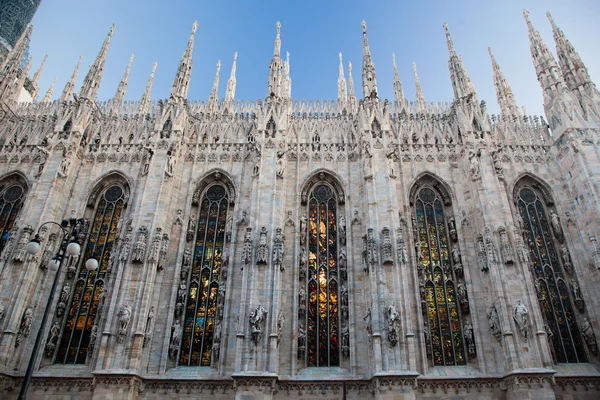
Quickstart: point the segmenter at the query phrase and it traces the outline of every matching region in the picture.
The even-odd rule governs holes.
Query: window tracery
[[[192,265],[188,276],[182,276],[181,288],[183,293],[178,294],[177,302],[181,304],[179,316],[176,307],[175,324],[183,317],[182,328],[177,330],[177,334],[182,334],[181,340],[173,334],[173,338],[177,344],[181,346],[179,353],[178,364],[185,366],[210,366],[218,357],[221,339],[221,324],[223,315],[225,296],[226,264],[226,226],[228,217],[229,194],[224,185],[214,184],[206,190],[199,205],[199,214],[193,252]]]
[[[18,183],[13,183],[7,185],[0,193],[0,254],[1,254],[10,238],[10,233],[14,226],[15,221],[23,205],[26,191],[24,186]],[[16,238],[12,238],[14,241]]]
[[[458,247],[454,237],[450,242],[448,231],[454,228],[454,219],[444,211],[444,196],[434,189],[440,185],[422,184],[414,194],[413,202],[416,218],[413,222],[416,230],[415,246],[417,257],[417,269],[420,281],[419,288],[422,312],[425,318],[424,337],[427,356],[434,366],[463,365],[467,363],[461,320],[461,316],[469,314],[468,297],[464,283],[458,281],[458,271],[462,271]],[[475,356],[474,343],[469,340],[469,356]],[[454,259],[450,259],[454,251]]]
[[[81,257],[78,261],[80,265],[73,284],[74,288],[66,314],[64,327],[55,359],[55,363],[72,364],[84,364],[90,351],[92,332],[98,318],[98,311],[108,275],[110,271],[111,252],[116,244],[115,240],[118,232],[119,222],[123,214],[126,203],[125,193],[128,193],[120,184],[114,183],[107,188],[99,197],[89,231],[89,238]],[[88,271],[85,267],[85,261],[93,257],[100,262],[96,271]]]
[[[301,252],[300,269],[305,272],[300,274],[299,305],[299,331],[298,340],[299,358],[304,358],[308,367],[327,367],[340,365],[340,351],[346,358],[349,353],[348,320],[347,312],[348,306],[348,292],[345,284],[340,281],[340,272],[338,266],[338,254],[346,255],[340,250],[338,226],[338,214],[336,194],[330,186],[322,182],[314,186],[308,197],[306,222],[302,223],[300,237]],[[341,260],[345,265],[345,257]]]
[[[544,193],[540,193],[531,185],[523,185],[518,188],[516,202],[522,234],[528,251],[529,265],[534,277],[537,296],[545,323],[548,331],[548,338],[554,360],[558,363],[574,363],[587,361],[582,339],[577,323],[576,316],[573,310],[573,299],[571,295],[575,294],[575,305],[584,303],[577,291],[569,290],[569,286],[579,288],[576,277],[572,268],[571,261],[560,224],[553,209],[548,210],[541,201],[546,199]],[[580,313],[584,312],[583,306],[578,308]]]

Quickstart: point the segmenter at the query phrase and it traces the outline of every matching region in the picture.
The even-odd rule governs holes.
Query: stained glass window
[[[183,334],[179,356],[179,365],[190,366],[210,366],[212,361],[213,339],[215,328],[221,321],[223,309],[223,296],[219,289],[224,292],[224,286],[221,282],[222,255],[225,243],[225,235],[228,207],[228,193],[222,185],[214,185],[209,188],[204,195],[201,204],[196,236],[192,267],[190,272],[183,326]]]
[[[571,294],[567,287],[566,279],[560,264],[558,251],[551,230],[547,212],[537,192],[525,186],[518,191],[517,207],[523,224],[523,231],[524,239],[529,250],[530,267],[536,280],[537,294],[545,322],[549,331],[548,335],[554,358],[557,363],[570,363],[585,362],[587,359],[573,309]]]
[[[422,300],[423,313],[426,317],[429,335],[425,335],[427,353],[435,366],[466,365],[465,352],[456,290],[457,284],[450,262],[450,244],[448,240],[447,224],[441,199],[438,193],[432,188],[425,186],[418,193],[415,200],[416,220],[418,233],[416,249],[421,251],[418,255],[420,259],[419,272],[422,287],[421,294],[424,298]]]
[[[15,184],[8,187],[0,193],[0,253],[2,252],[10,236],[10,232],[14,225],[15,220],[23,204],[25,190],[21,185]],[[12,238],[15,240],[18,238]]]
[[[55,361],[56,363],[73,364],[84,364],[88,355],[92,329],[96,322],[98,308],[108,273],[110,254],[115,244],[118,223],[123,213],[125,205],[124,190],[119,184],[113,184],[100,197],[91,224],[88,242],[79,260],[79,268],[72,286],[72,294],[71,301],[66,314],[66,320]],[[93,257],[100,262],[97,269],[89,272],[85,267],[85,261]]]
[[[306,315],[301,317],[300,325],[306,327],[306,364],[310,367],[320,367],[339,366],[340,360],[338,293],[339,280],[338,273],[338,243],[336,198],[332,190],[329,186],[322,184],[315,187],[309,198],[307,231],[308,243],[308,260],[307,279],[300,283],[307,285],[299,290],[306,292]],[[306,231],[301,234],[306,235]]]

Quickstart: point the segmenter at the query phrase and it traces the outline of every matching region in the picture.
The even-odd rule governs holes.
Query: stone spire
[[[508,116],[520,116],[520,110],[516,103],[512,90],[501,70],[492,52],[491,47],[487,47],[492,61],[494,85],[495,85],[498,102],[501,110],[501,114]]]
[[[339,56],[339,61],[340,61],[339,65],[338,88],[338,101],[342,102],[346,100],[347,98],[347,83],[344,74],[344,70],[342,58],[342,54],[340,51]]]
[[[42,101],[42,103],[50,103],[53,93],[55,85],[57,78],[55,77],[50,87],[46,93]]]
[[[31,69],[31,63],[32,61],[30,57],[26,65],[23,69],[21,74],[19,74],[11,86],[7,86],[2,94],[0,99],[9,105],[9,107],[14,107],[17,105],[20,94],[26,79]]]
[[[40,66],[34,75],[34,76],[31,81],[33,84],[37,84],[38,81],[48,57],[48,55],[46,54]]]
[[[414,78],[416,89],[415,103],[415,108],[418,113],[424,113],[426,110],[426,104],[419,77],[417,73],[416,65],[413,61],[412,65],[414,74]]]
[[[59,99],[60,103],[66,102],[70,101],[71,97],[72,97],[76,81],[76,79],[81,63],[83,57],[81,54],[72,75],[68,82],[67,82]]]
[[[17,99],[20,91],[20,88],[16,91],[16,87],[22,76],[24,80],[24,73],[21,69],[21,61],[25,52],[28,42],[32,32],[32,26],[28,25],[13,49],[7,56],[0,70],[0,99],[11,104],[16,104]],[[17,98],[13,98],[16,92],[17,93]]]
[[[367,35],[367,24],[363,19],[362,23],[363,41],[363,67],[362,72],[363,94],[365,98],[369,97],[376,98],[378,97],[378,93],[375,69],[371,56]]]
[[[226,102],[230,102],[234,100],[235,96],[236,86],[236,72],[237,52],[235,52],[229,80],[228,79],[226,92],[225,99]]]
[[[281,26],[279,20],[276,24],[276,37],[274,47],[274,53],[269,65],[269,72],[267,93],[267,97],[274,96],[279,97],[281,96],[282,74],[283,63],[280,56],[281,42],[280,36]]]
[[[198,25],[197,21],[192,24],[192,29],[186,49],[182,56],[174,82],[171,91],[170,96],[175,99],[185,99],[188,93],[191,76],[192,66],[192,55],[195,35]]]
[[[90,68],[85,78],[79,93],[79,98],[85,98],[91,100],[95,100],[99,87],[103,73],[106,57],[112,36],[114,32],[115,26],[114,23],[111,27],[107,36],[96,59]]]
[[[150,102],[151,98],[151,90],[157,66],[157,61],[153,65],[152,70],[142,97],[139,103],[138,108],[136,111],[137,114],[145,114],[149,113]]]
[[[290,53],[286,51],[286,59],[283,63],[282,89],[282,96],[284,97],[291,98],[291,86],[290,63]]]
[[[111,102],[111,113],[118,113],[123,101],[127,88],[128,84],[128,80],[131,68],[132,63],[134,58],[134,54],[132,54],[129,61],[124,74],[118,86],[116,93]]]
[[[218,93],[219,77],[221,65],[221,61],[219,59],[216,65],[216,71],[211,92],[209,96],[208,103],[208,108],[213,111],[217,109],[218,105]]]
[[[348,99],[351,104],[356,104],[356,98],[354,86],[354,82],[352,74],[352,64],[350,61],[348,64]]]
[[[544,91],[549,88],[555,86],[560,82],[564,82],[562,77],[560,74],[558,66],[554,57],[550,52],[547,46],[536,29],[532,25],[529,19],[529,13],[527,10],[523,10],[523,14],[527,24],[530,43],[530,49],[537,77]]]
[[[394,93],[395,101],[398,105],[403,104],[405,100],[404,98],[404,94],[402,84],[397,70],[395,54],[392,54],[393,67],[394,75],[394,84],[393,82],[394,89]]]
[[[467,99],[471,97],[475,101],[477,100],[475,91],[472,83],[463,64],[461,57],[457,55],[449,30],[448,26],[445,22],[443,25],[446,35],[449,54],[449,68],[455,99]]]
[[[563,32],[556,24],[549,11],[546,14],[552,25],[558,59],[564,78],[569,89],[575,90],[579,87],[592,82],[587,69],[574,47],[565,36]]]

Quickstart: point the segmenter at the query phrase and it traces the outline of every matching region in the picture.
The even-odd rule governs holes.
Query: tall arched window
[[[1,254],[10,236],[10,234],[17,216],[22,207],[25,196],[25,187],[19,183],[9,183],[0,192],[0,252]],[[17,238],[13,238],[15,241]]]
[[[305,342],[298,345],[306,347],[306,352],[300,355],[306,357],[306,366],[311,367],[340,366],[340,317],[338,308],[339,288],[338,253],[338,230],[337,199],[331,187],[325,184],[317,184],[308,197],[308,223],[300,227],[307,230],[301,234],[301,245],[308,247],[306,280],[301,281],[300,292],[300,310],[299,321],[300,329],[305,332]]]
[[[573,309],[573,304],[569,287],[573,288],[575,284],[579,287],[571,265],[571,260],[564,242],[559,251],[557,245],[564,240],[558,217],[552,222],[552,217],[555,213],[552,209],[550,217],[542,201],[543,197],[541,193],[532,186],[521,186],[516,192],[516,201],[519,214],[522,224],[522,232],[529,251],[530,267],[535,278],[535,283],[537,294],[544,320],[549,331],[549,340],[555,363],[574,363],[587,361],[581,337]],[[564,268],[570,276],[566,276],[563,272]]]
[[[179,365],[188,366],[210,366],[213,360],[218,357],[217,349],[213,352],[215,340],[220,340],[220,328],[222,319],[226,273],[223,268],[223,253],[226,243],[226,228],[228,212],[229,197],[228,192],[224,186],[219,183],[209,187],[203,195],[200,205],[191,270],[189,272],[189,277],[182,275],[182,285],[186,285],[187,293],[183,318],[183,334],[179,356]],[[176,309],[176,325],[179,317]]]
[[[69,273],[63,287],[70,286],[72,294],[70,304],[64,317],[66,320],[55,359],[55,363],[74,364],[81,364],[85,363],[90,347],[91,334],[96,321],[98,308],[109,269],[110,254],[115,244],[118,223],[123,214],[126,200],[124,187],[119,184],[115,183],[109,186],[98,197],[94,215],[91,221],[89,238],[84,251],[79,259],[79,269],[73,278],[69,278]],[[94,258],[99,261],[99,267],[94,271],[88,271],[85,267],[85,261],[90,258]],[[68,282],[74,278],[75,283]]]
[[[418,271],[420,283],[421,307],[426,320],[425,337],[427,354],[434,366],[466,365],[465,349],[460,319],[460,306],[464,314],[468,312],[468,301],[465,306],[463,299],[467,301],[465,285],[457,281],[455,272],[459,270],[455,262],[454,269],[450,257],[452,249],[457,243],[451,245],[447,227],[451,230],[452,239],[454,243],[456,233],[453,220],[445,215],[443,199],[433,185],[423,184],[414,195],[413,201],[415,206],[417,235],[415,239],[418,262]],[[458,300],[458,288],[465,293],[460,298],[462,305]]]

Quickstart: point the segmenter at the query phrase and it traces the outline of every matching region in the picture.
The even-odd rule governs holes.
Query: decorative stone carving
[[[0,259],[3,261],[8,260],[9,258],[15,243],[16,239],[18,235],[19,229],[17,225],[13,225],[13,227],[10,231],[9,235],[4,248],[1,255]]]
[[[269,251],[267,241],[267,231],[266,227],[262,227],[259,236],[259,242],[257,246],[256,255],[256,260],[257,264],[268,264],[268,255]]]
[[[24,312],[21,319],[21,322],[19,326],[19,330],[16,337],[15,342],[15,347],[19,347],[22,342],[29,336],[33,319],[33,310],[30,306]]]
[[[158,271],[162,271],[166,265],[168,248],[169,237],[166,233],[162,235],[162,239],[161,241],[157,267]]]
[[[448,217],[448,228],[450,237],[453,243],[458,241],[458,237],[457,233],[455,220],[454,217],[450,217],[449,219]]]
[[[221,285],[218,290],[217,299],[217,318],[218,320],[222,320],[224,312],[225,296],[225,286]]]
[[[0,321],[2,321],[4,317],[5,313],[5,307],[2,301],[0,301]]]
[[[387,307],[386,314],[388,322],[388,339],[392,347],[396,346],[398,339],[398,334],[400,326],[400,315],[396,308],[394,304],[391,304]]]
[[[55,255],[55,249],[57,237],[56,233],[50,233],[49,237],[41,257],[40,266],[39,264],[40,269],[45,270],[48,268],[49,263]]]
[[[555,236],[560,243],[564,243],[564,237],[562,228],[560,223],[559,218],[555,210],[551,210],[550,213],[550,220],[552,228],[554,232]]]
[[[149,311],[148,313],[145,327],[144,332],[143,347],[146,347],[149,342],[150,342],[152,335],[153,327],[153,323],[155,315],[154,306],[152,306]]]
[[[183,224],[183,211],[182,209],[178,209],[177,211],[176,209],[176,216],[173,221],[172,226],[182,226]]]
[[[453,247],[451,251],[452,263],[455,274],[458,278],[462,278],[464,275],[464,269],[462,265],[462,260],[460,250],[458,246],[458,245],[453,246]]]
[[[191,242],[194,238],[196,227],[196,221],[195,216],[191,216],[188,221],[188,225],[186,233],[186,242]]]
[[[424,326],[423,327],[424,337],[426,352],[427,356],[430,357],[432,356],[431,335],[431,334],[428,326],[426,325]]]
[[[497,263],[499,262],[498,252],[495,243],[494,243],[490,227],[485,227],[484,232],[485,246],[487,257],[488,262]]]
[[[514,255],[511,247],[506,229],[504,226],[500,226],[498,229],[500,240],[500,247],[503,260],[505,264],[514,264]]]
[[[502,147],[498,147],[497,149],[490,152],[490,154],[495,172],[499,179],[503,180],[504,178],[502,162]]]
[[[91,330],[90,333],[90,340],[88,345],[89,349],[89,350],[88,354],[92,354],[95,347],[95,345],[97,341],[98,331],[98,327],[97,325],[93,325]]]
[[[367,336],[370,343],[372,340],[372,335],[373,331],[372,326],[372,319],[371,308],[368,308],[367,314],[362,318],[365,322],[365,328],[367,332]]]
[[[298,346],[298,358],[302,359],[303,358],[305,357],[306,351],[306,332],[305,330],[303,321],[300,321],[298,327],[298,340],[297,338]]]
[[[162,228],[156,228],[154,236],[151,243],[150,250],[148,256],[147,262],[152,265],[157,265],[158,267],[158,263],[160,256],[161,245],[162,239]]]
[[[63,315],[69,301],[71,290],[71,286],[67,283],[65,283],[62,288],[60,293],[58,305],[57,303],[57,311],[56,313],[57,317],[61,317]]]
[[[60,331],[60,326],[59,322],[55,321],[51,327],[48,338],[46,343],[45,352],[46,357],[52,357],[56,348]]]
[[[339,254],[338,264],[341,278],[344,280],[347,280],[347,256],[345,248],[341,248]]]
[[[484,243],[483,234],[482,236],[481,234],[477,236],[477,252],[478,262],[480,270],[484,272],[488,272],[489,270],[488,260],[487,255],[486,248]]]
[[[247,226],[246,231],[244,238],[244,245],[242,255],[242,266],[246,265],[250,263],[252,259],[252,228],[248,227]]]
[[[465,227],[471,225],[470,219],[466,212],[467,211],[463,209],[461,212],[462,217],[461,222],[461,226]]]
[[[227,218],[225,228],[226,235],[226,239],[227,243],[231,242],[232,238],[233,226],[233,218],[230,214]]]
[[[171,359],[175,359],[179,350],[182,332],[180,321],[177,318],[171,328],[171,339],[169,347],[169,356]]]
[[[368,231],[367,236],[367,240],[368,260],[369,264],[372,267],[377,264],[378,264],[379,259],[378,254],[377,244],[375,239],[374,236],[373,228],[369,228]]]
[[[571,258],[568,249],[565,244],[562,244],[560,249],[562,262],[563,262],[563,267],[565,271],[568,275],[572,276],[573,274],[573,266],[571,262]]]
[[[470,312],[468,296],[466,286],[462,283],[458,283],[457,288],[457,290],[458,298],[462,313],[466,315]]]
[[[241,215],[242,213],[240,220],[238,220],[237,225],[240,226],[248,225],[249,222],[246,210],[242,210]]]
[[[349,303],[348,290],[345,284],[342,283],[340,290],[340,296],[342,320],[348,320]]]
[[[471,177],[472,180],[475,181],[481,177],[480,172],[480,161],[481,151],[479,148],[477,151],[469,150],[469,162],[470,160],[469,169]]]
[[[517,326],[522,337],[527,340],[529,332],[528,331],[528,311],[526,307],[519,298],[514,308],[513,318]]]
[[[272,261],[274,267],[279,267],[280,270],[283,271],[284,267],[283,268],[284,252],[284,244],[285,238],[283,234],[283,230],[277,227],[274,240],[273,249]]]
[[[346,220],[344,216],[343,215],[339,217],[338,226],[338,233],[340,242],[342,245],[346,245]]]
[[[354,210],[354,214],[353,218],[351,222],[352,225],[361,225],[362,223],[362,221],[359,215],[359,211],[358,210]]]
[[[404,240],[403,228],[401,227],[397,229],[397,234],[396,243],[397,247],[398,261],[401,265],[407,263],[408,259],[405,241]]]
[[[306,292],[304,288],[300,288],[298,293],[299,305],[298,311],[299,313],[299,318],[303,318],[305,314],[306,310]]]
[[[251,338],[254,344],[257,345],[259,344],[262,338],[262,334],[264,329],[264,325],[266,321],[267,313],[266,309],[259,304],[252,312],[249,317],[251,334]]]
[[[588,349],[592,355],[597,356],[598,354],[598,350],[596,338],[595,333],[588,319],[585,317],[581,326],[581,332]]]
[[[133,236],[133,227],[129,226],[127,229],[121,244],[121,248],[119,254],[119,260],[122,264],[123,263],[127,262],[128,259],[130,254],[132,244]]]
[[[363,235],[362,240],[362,251],[361,255],[363,271],[367,274],[369,270],[368,267],[368,252],[367,235]]]
[[[133,249],[133,255],[132,262],[137,263],[143,263],[145,255],[147,243],[147,227],[143,226],[139,228],[137,241],[135,243]]]
[[[301,245],[305,245],[308,226],[308,217],[306,213],[303,213],[301,217],[300,218],[300,243]]]
[[[382,231],[381,257],[383,264],[393,264],[393,249],[390,234],[390,230],[385,226]]]
[[[28,225],[24,227],[19,240],[13,254],[13,262],[24,262],[27,258],[28,254],[26,251],[26,247],[30,240],[31,235],[34,229]]]
[[[579,285],[574,279],[571,283],[571,291],[573,295],[574,303],[579,312],[583,314],[585,306],[584,301],[581,296],[581,290]]]
[[[475,345],[473,328],[470,322],[467,322],[464,327],[464,334],[465,340],[467,347],[468,353],[470,357],[475,357],[476,355],[476,349]]]
[[[118,316],[119,318],[119,325],[118,340],[117,338],[118,343],[124,343],[125,338],[131,317],[132,311],[131,307],[128,305],[124,305],[119,312]]]
[[[282,310],[280,309],[278,313],[277,324],[277,344],[279,345],[280,342],[282,337],[283,326],[285,319],[285,317]]]
[[[285,224],[285,226],[295,227],[295,223],[292,217],[292,211],[287,211],[287,218]]]
[[[492,305],[488,312],[488,320],[490,328],[491,333],[497,341],[501,343],[502,333],[499,316],[495,305]]]

